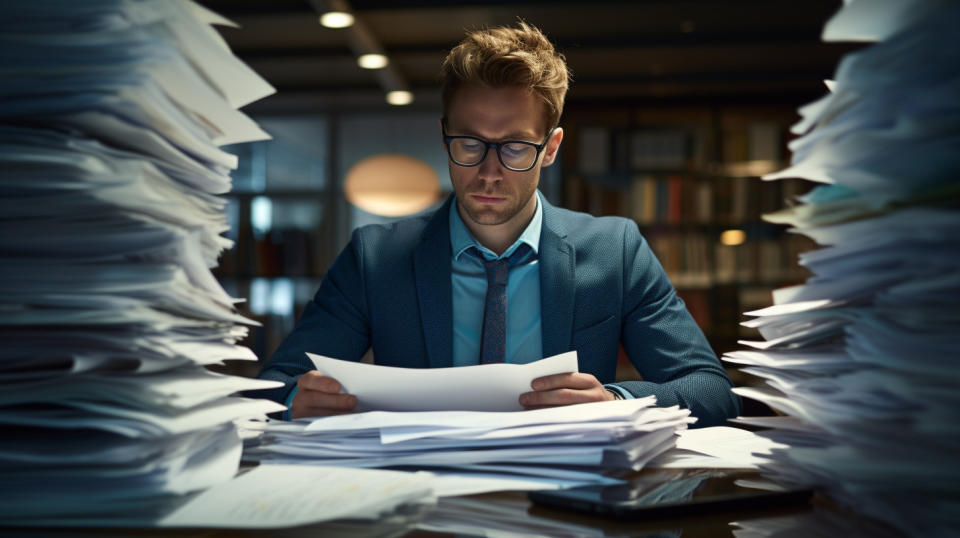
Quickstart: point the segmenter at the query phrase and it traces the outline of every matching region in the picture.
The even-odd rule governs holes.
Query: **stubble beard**
[[[460,206],[468,218],[474,223],[480,225],[494,226],[505,224],[521,213],[529,204],[533,203],[534,195],[535,191],[521,200],[517,198],[507,207],[496,209],[484,207],[484,204],[477,203],[471,200],[468,203],[460,202]],[[491,195],[497,195],[501,193],[491,193]]]
[[[485,207],[481,204],[477,207],[470,207],[474,204],[462,204],[464,211],[472,222],[479,225],[498,225],[506,223],[519,213],[520,208],[515,206],[516,205],[498,210]]]

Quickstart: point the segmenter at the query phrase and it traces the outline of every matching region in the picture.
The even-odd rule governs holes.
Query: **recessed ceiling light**
[[[360,56],[357,60],[358,65],[362,68],[367,69],[380,69],[386,67],[389,62],[388,58],[384,55],[380,54],[365,54]]]
[[[407,105],[413,102],[413,94],[408,91],[391,91],[386,94],[386,99],[389,104],[398,106]]]
[[[320,24],[328,28],[345,28],[354,24],[354,17],[351,13],[336,11],[330,11],[320,16]]]

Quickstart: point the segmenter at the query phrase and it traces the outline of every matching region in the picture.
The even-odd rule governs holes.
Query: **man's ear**
[[[553,132],[544,149],[544,157],[542,165],[543,167],[550,166],[555,160],[561,143],[563,138],[563,128],[557,127]]]

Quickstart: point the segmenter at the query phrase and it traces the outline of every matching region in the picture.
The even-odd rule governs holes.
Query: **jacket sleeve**
[[[284,382],[283,387],[246,393],[252,397],[266,398],[283,404],[301,375],[315,368],[305,353],[310,352],[338,359],[358,361],[370,346],[369,314],[363,280],[363,242],[359,232],[355,232],[351,241],[335,260],[325,275],[319,289],[312,300],[306,305],[303,315],[291,332],[261,369],[259,378]]]
[[[631,361],[643,377],[644,381],[628,381],[615,384],[636,397],[655,395],[660,406],[679,405],[690,410],[698,420],[693,427],[704,427],[722,424],[729,418],[737,416],[740,411],[740,398],[730,390],[733,385],[706,339],[673,287],[663,269],[633,221],[627,221],[624,232],[624,290],[621,341]]]

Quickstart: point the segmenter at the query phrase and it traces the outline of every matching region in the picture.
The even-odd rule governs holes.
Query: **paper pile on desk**
[[[201,493],[162,519],[158,526],[169,527],[281,528],[347,518],[364,521],[365,526],[370,526],[370,520],[377,520],[378,528],[386,517],[397,515],[420,516],[417,509],[433,506],[434,500],[429,482],[417,474],[392,471],[276,465],[261,465],[228,482],[217,485]],[[317,534],[330,535],[329,529],[321,529]],[[397,507],[406,507],[398,514]]]
[[[760,464],[767,462],[772,450],[787,448],[785,444],[775,442],[751,431],[724,426],[715,426],[706,428],[690,429],[679,431],[676,446],[666,451],[649,462],[647,467],[656,468],[683,469],[757,469]]]
[[[365,413],[269,423],[260,445],[246,450],[243,457],[264,461],[361,467],[383,467],[463,473],[475,476],[506,477],[540,483],[540,487],[565,487],[583,483],[608,481],[601,473],[639,470],[652,458],[674,445],[677,431],[694,421],[687,409],[655,407],[655,397],[592,403],[527,411],[506,412],[453,411],[403,412],[374,411]],[[438,486],[438,496],[452,491]],[[534,484],[524,489],[538,489]]]
[[[840,64],[830,95],[799,110],[803,118],[794,131],[804,135],[792,142],[793,166],[769,179],[799,176],[823,183],[801,199],[802,205],[768,216],[771,221],[787,224],[824,247],[802,255],[799,262],[815,274],[803,285],[774,291],[774,307],[748,313],[756,318],[744,324],[758,329],[765,341],[742,342],[753,349],[726,354],[726,361],[747,366],[743,370],[765,379],[766,387],[734,389],[738,394],[765,402],[787,417],[743,419],[747,423],[774,428],[761,434],[789,447],[773,450],[764,469],[783,482],[819,487],[839,501],[909,533],[925,536],[952,535],[960,525],[960,430],[957,419],[960,408],[960,371],[956,363],[960,341],[960,182],[956,171],[960,168],[960,4],[946,1],[887,2],[856,0],[847,4],[827,25],[824,36],[833,40],[876,40],[880,42],[847,55]]]
[[[273,89],[234,57],[210,24],[226,22],[194,3],[162,0],[74,2],[40,1],[5,3],[0,28],[0,304],[0,523],[78,524],[155,513],[158,503],[232,479],[237,470],[242,446],[234,422],[282,409],[275,403],[229,396],[239,391],[270,387],[273,383],[209,373],[203,366],[227,359],[256,360],[250,351],[236,344],[252,322],[237,314],[234,303],[209,272],[227,246],[225,201],[217,195],[228,191],[236,158],[218,149],[220,144],[265,138],[266,134],[236,108],[271,93]]]

